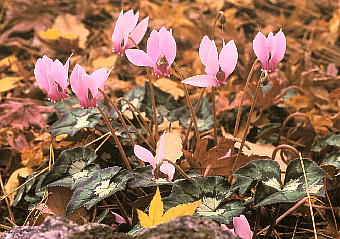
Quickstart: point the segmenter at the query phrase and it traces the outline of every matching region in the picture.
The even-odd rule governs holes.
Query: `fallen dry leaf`
[[[79,47],[82,48],[86,48],[87,35],[88,36],[89,35],[89,31],[87,29],[80,20],[78,20],[77,16],[69,14],[63,14],[65,15],[60,15],[56,18],[52,27],[52,29],[58,30],[60,32],[62,36],[68,36],[69,39],[72,35],[75,38],[79,38]]]
[[[165,159],[172,160],[170,161],[176,162],[176,160],[180,158],[183,154],[182,149],[182,143],[181,134],[177,131],[170,131],[172,132],[167,132],[164,136],[164,151]],[[158,158],[159,147],[158,148],[157,146],[156,153],[156,158]],[[159,145],[159,143],[158,141],[158,147]]]
[[[22,167],[24,168],[20,168],[14,171],[9,178],[5,186],[4,185],[4,190],[6,195],[10,193],[14,190],[19,186],[19,176],[25,178],[32,174],[33,173],[33,169],[29,167]],[[14,199],[16,195],[16,192],[15,192],[8,196],[8,198],[11,206],[12,204],[13,206]]]
[[[157,87],[166,92],[170,94],[177,100],[181,97],[184,97],[184,91],[181,87],[180,89],[178,83],[175,82],[167,78],[161,77],[163,78],[160,78],[153,84]]]
[[[10,90],[16,87],[17,87],[18,83],[22,78],[20,77],[8,76],[1,79],[0,80],[0,93],[3,92]]]

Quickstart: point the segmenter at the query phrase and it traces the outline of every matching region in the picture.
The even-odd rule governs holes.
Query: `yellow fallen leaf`
[[[10,193],[14,190],[19,186],[19,176],[25,178],[32,174],[33,172],[32,168],[26,167],[22,167],[24,168],[20,168],[14,171],[9,178],[5,186],[4,185],[4,190],[6,195]],[[10,205],[13,205],[14,200],[16,193],[17,192],[15,192],[8,196],[9,202],[10,200]]]
[[[193,215],[195,211],[201,203],[201,200],[191,203],[185,204],[181,204],[177,206],[170,209],[163,215],[163,204],[158,186],[155,194],[150,204],[149,215],[148,215],[142,211],[137,209],[137,213],[141,226],[145,228],[153,226],[170,220],[181,216],[189,215]]]
[[[39,33],[40,37],[41,37],[48,40],[55,40],[59,39],[61,35],[60,31],[59,31],[55,29],[48,29],[45,31],[40,31]]]
[[[17,64],[18,60],[16,56],[12,55],[7,57],[6,57],[0,60],[0,67],[8,67],[10,66],[12,71],[15,72],[19,71],[18,70],[18,66]]]
[[[84,48],[86,47],[87,36],[89,35],[89,31],[87,30],[83,24],[77,17],[77,16],[69,14],[63,14],[65,15],[60,15],[56,18],[52,28],[59,31],[60,32],[62,37],[65,38],[70,39],[74,39],[79,38],[79,47]]]
[[[172,132],[167,132],[164,136],[164,149],[165,159],[172,160],[170,161],[176,162],[176,160],[180,158],[183,154],[182,149],[182,142],[181,135],[179,131],[170,131]],[[158,158],[159,147],[157,147],[156,152],[156,158]],[[159,141],[158,144],[159,146]]]
[[[118,55],[116,54],[108,57],[100,57],[94,60],[93,61],[92,63],[93,69],[97,69],[102,68],[111,69],[115,64],[118,57]]]
[[[16,87],[18,82],[21,78],[22,77],[14,77],[8,76],[10,77],[7,77],[0,79],[0,93],[3,92],[10,90]]]
[[[175,99],[176,100],[180,99],[179,98],[184,96],[184,92],[182,88],[179,88],[178,84],[175,82],[167,78],[161,77],[163,78],[159,78],[154,84],[155,86],[168,93],[172,95]]]

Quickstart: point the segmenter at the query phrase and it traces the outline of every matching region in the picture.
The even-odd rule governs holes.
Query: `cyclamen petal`
[[[283,59],[286,49],[286,40],[285,36],[281,30],[274,36],[272,32],[270,32],[267,38],[259,31],[253,41],[253,47],[255,54],[261,63],[262,65],[262,69],[271,72],[276,71],[278,67],[279,62]]]
[[[253,233],[250,228],[248,221],[244,215],[240,215],[239,217],[233,217],[233,219],[234,231],[236,235],[243,239],[251,239],[253,235]]]
[[[148,17],[144,19],[137,25],[139,15],[138,11],[135,15],[131,9],[124,14],[122,10],[117,20],[112,37],[113,46],[112,51],[120,55],[124,55],[126,49],[133,47],[141,41],[147,29],[148,21]],[[129,38],[133,39],[132,42]]]
[[[211,75],[195,75],[197,76],[190,77],[183,81],[181,81],[182,83],[194,86],[203,87],[208,87],[219,86],[220,83],[215,76]]]
[[[159,31],[153,30],[150,35],[147,41],[147,51],[146,53],[142,51],[134,49],[128,50],[127,49],[126,54],[130,62],[138,66],[146,66],[153,67],[153,74],[158,77],[163,76],[170,76],[170,66],[173,62],[175,58],[176,54],[176,44],[175,40],[172,35],[172,31],[167,31],[163,26]]]
[[[155,158],[150,151],[143,147],[138,145],[135,145],[134,148],[134,153],[136,156],[136,157],[145,162],[147,162],[151,164],[154,169],[156,166],[156,160]]]
[[[104,68],[97,70],[90,75],[89,76],[81,66],[77,64],[74,68],[71,74],[70,79],[71,86],[72,90],[77,96],[81,108],[95,108],[97,105],[97,101],[101,96],[99,89],[102,89],[104,84],[108,77],[110,73]]]
[[[168,181],[172,181],[175,171],[175,167],[171,164],[167,162],[163,162],[161,166],[160,167],[160,171],[168,176]]]
[[[57,58],[54,62],[46,56],[42,56],[44,57],[38,59],[35,66],[34,73],[37,82],[39,86],[46,90],[48,94],[48,98],[53,102],[59,101],[67,98],[66,89],[68,85],[68,70],[70,57],[67,61],[64,66]]]
[[[215,42],[212,40],[210,40],[208,36],[204,36],[200,43],[199,54],[202,64],[206,66],[205,70],[207,74],[205,75],[199,75],[187,78],[186,80],[182,81],[182,83],[200,87],[209,87],[218,86],[226,83],[226,79],[234,70],[236,66],[238,57],[237,49],[234,41],[229,41],[225,46],[223,40],[223,47],[219,56]]]

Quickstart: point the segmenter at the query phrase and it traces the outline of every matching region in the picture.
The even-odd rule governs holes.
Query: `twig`
[[[279,150],[283,150],[281,152],[284,150],[287,150],[294,154],[295,158],[298,158],[300,155],[298,150],[291,146],[289,145],[284,144],[280,145],[276,147],[275,148],[272,153],[272,155],[271,159],[274,160],[275,160],[276,155]],[[286,164],[290,163],[283,158],[283,157],[281,157],[282,161]]]
[[[146,67],[148,77],[149,81],[149,85],[150,95],[152,107],[153,114],[153,118],[155,129],[154,136],[156,142],[158,139],[158,128],[157,111],[155,99],[153,84],[152,76],[148,67]]]
[[[215,99],[216,91],[215,87],[212,87],[212,109],[213,117],[214,133],[214,139],[216,145],[217,143],[217,129],[216,108]]]
[[[253,64],[249,73],[247,77],[246,83],[244,88],[241,100],[239,105],[238,110],[236,121],[233,134],[233,135],[235,139],[238,133],[238,130],[240,122],[242,112],[242,108],[245,97],[246,96],[250,81],[256,66],[258,60],[256,59]],[[231,155],[233,155],[234,151],[234,145],[231,149]]]
[[[191,116],[194,126],[195,133],[196,137],[196,141],[198,141],[200,139],[199,132],[197,125],[196,116],[192,107],[191,100],[190,102],[189,94],[187,89],[186,84],[182,83],[184,89],[185,95],[189,108],[191,115]],[[177,73],[179,74],[181,81],[184,81],[184,77],[177,64],[175,63],[177,62],[173,62],[174,67]]]
[[[13,212],[12,212],[10,203],[7,197],[5,199],[6,203],[10,218],[11,221],[15,223],[13,224],[17,224],[15,222],[15,218]],[[4,195],[5,193],[4,184],[3,184],[1,172],[0,173],[0,183],[1,189],[3,193]]]
[[[204,94],[205,90],[204,86],[201,91],[201,93],[197,102],[195,106],[194,113],[195,111],[195,115],[196,115],[200,106],[202,98]],[[186,143],[188,139],[189,133],[191,129],[193,121],[191,117],[190,122],[188,128],[187,128],[184,140],[185,144]],[[188,148],[188,145],[187,146]]]
[[[123,161],[128,171],[132,172],[132,169],[129,163],[125,153],[119,140],[116,134],[114,129],[112,127],[107,117],[99,105],[97,107],[99,111],[103,117],[106,124],[111,133],[111,135],[115,142],[121,155],[123,159]]]

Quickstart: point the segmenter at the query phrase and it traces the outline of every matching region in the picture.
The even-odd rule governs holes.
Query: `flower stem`
[[[157,115],[157,111],[155,99],[153,84],[152,75],[151,76],[149,68],[146,67],[147,71],[147,73],[149,81],[150,96],[151,100],[153,114],[153,118],[155,129],[154,136],[156,142],[158,138],[158,126]]]
[[[99,90],[105,98],[115,110],[118,115],[119,118],[129,138],[131,144],[134,145],[135,145],[135,143],[131,134],[129,131],[125,121],[120,110],[118,108],[116,104],[110,98],[103,90],[99,89]]]
[[[259,91],[261,87],[262,81],[267,77],[267,73],[263,78],[262,73],[261,76],[258,81],[257,84],[251,107],[246,124],[240,147],[231,172],[232,172],[235,170],[237,163],[237,162],[241,155],[243,147],[244,147],[246,139],[246,135],[247,136],[250,123],[252,115],[254,110],[257,97]]]
[[[216,108],[215,99],[216,91],[215,87],[212,87],[212,108],[213,118],[214,134],[214,140],[217,145],[217,121]]]
[[[238,110],[236,121],[234,129],[234,132],[233,135],[235,139],[238,133],[238,130],[240,122],[242,110],[243,103],[246,95],[247,89],[248,91],[248,86],[256,66],[258,60],[256,59],[253,64],[249,73],[247,77],[246,83],[244,88],[242,98],[239,105]],[[231,149],[231,155],[233,155],[234,151],[234,145]]]
[[[200,106],[202,98],[204,94],[205,90],[204,86],[201,91],[201,93],[197,102],[195,106],[194,112],[195,114],[196,115]],[[191,117],[189,125],[186,132],[184,142],[186,143],[188,139],[189,133],[191,129],[193,121]]]
[[[114,140],[123,159],[125,165],[128,171],[132,172],[132,169],[129,163],[125,153],[119,140],[116,134],[114,129],[112,127],[107,117],[100,106],[98,105],[97,107],[99,111],[103,117],[106,124],[109,129]]]
[[[188,90],[186,86],[186,84],[182,83],[184,89],[185,95],[189,108],[191,114],[191,118],[193,122],[194,126],[195,133],[196,137],[196,141],[200,140],[199,131],[197,125],[196,116],[194,110],[193,110],[191,102],[189,96]],[[175,63],[177,62],[173,62],[174,67],[177,73],[179,74],[181,81],[184,81],[184,77],[177,64]]]

